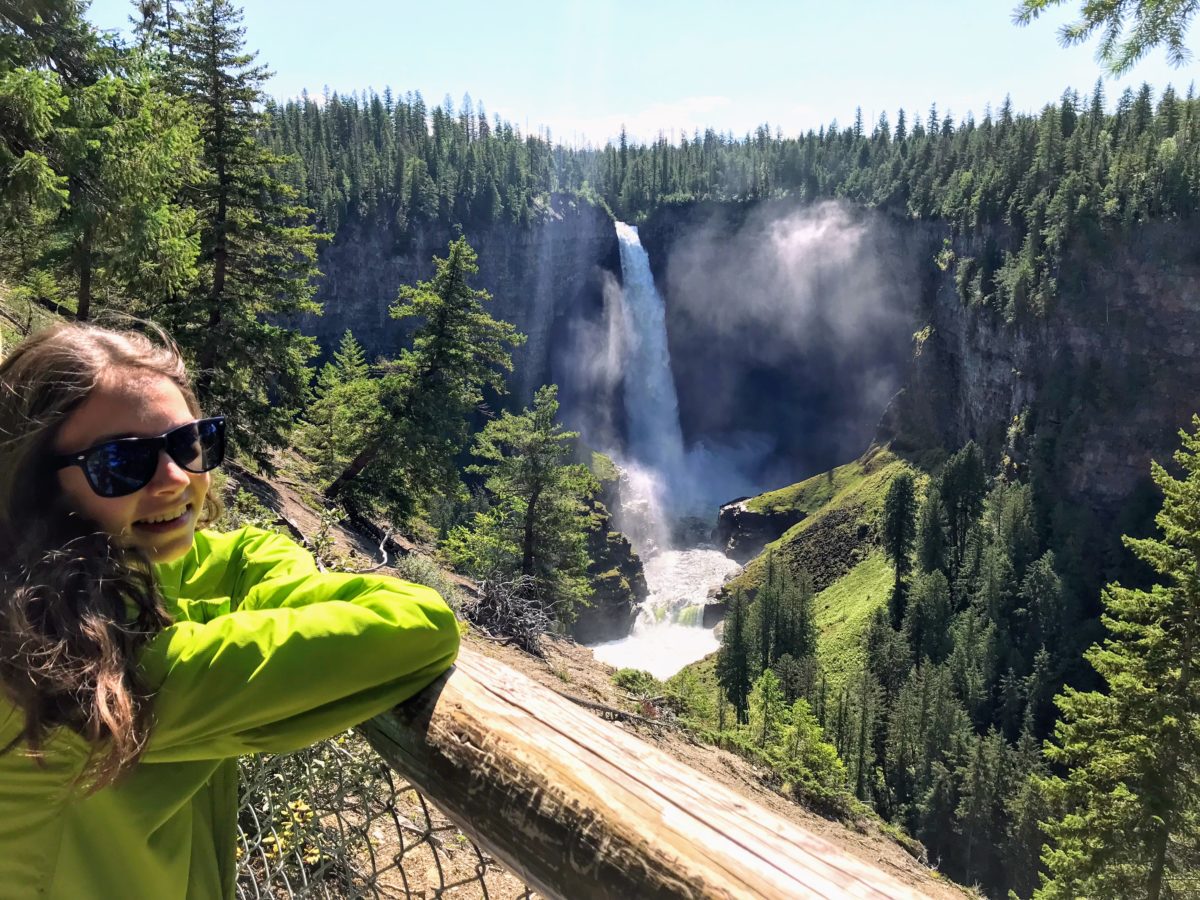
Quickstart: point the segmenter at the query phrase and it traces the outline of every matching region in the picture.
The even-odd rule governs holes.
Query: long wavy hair
[[[150,692],[138,671],[139,648],[172,622],[156,587],[150,562],[139,550],[121,547],[97,525],[67,508],[50,461],[57,430],[103,380],[121,372],[146,372],[165,376],[179,388],[194,416],[201,416],[185,365],[176,345],[160,330],[152,327],[154,338],[132,331],[117,331],[92,325],[59,324],[27,338],[0,362],[0,689],[24,715],[24,730],[6,751],[23,742],[27,753],[40,761],[51,732],[64,726],[84,736],[92,751],[81,778],[92,791],[112,783],[139,760],[150,730]],[[211,491],[197,526],[211,524],[220,514],[220,505]]]

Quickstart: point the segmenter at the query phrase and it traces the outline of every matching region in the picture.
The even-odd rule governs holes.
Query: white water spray
[[[615,227],[620,246],[623,282],[614,340],[623,375],[627,440],[624,453],[613,453],[622,469],[622,508],[617,516],[620,526],[643,556],[649,593],[629,638],[593,646],[595,657],[615,666],[645,669],[661,679],[670,676],[684,666],[718,648],[713,631],[702,626],[703,605],[710,595],[738,566],[713,547],[697,547],[681,550],[671,549],[672,524],[688,509],[687,499],[696,493],[689,483],[692,469],[684,449],[667,338],[664,302],[654,283],[646,251],[642,248],[636,227],[617,222]]]

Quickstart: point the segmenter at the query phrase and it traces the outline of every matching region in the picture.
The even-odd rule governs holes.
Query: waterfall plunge
[[[624,286],[622,307],[624,372],[626,387],[625,402],[628,432],[628,454],[642,466],[662,474],[669,481],[672,474],[680,472],[684,457],[677,396],[671,369],[665,322],[665,305],[654,283],[647,253],[641,245],[637,227],[617,222],[616,231],[619,241]]]
[[[615,666],[641,668],[662,679],[717,648],[712,630],[700,627],[700,612],[709,592],[739,567],[716,549],[695,547],[682,550],[670,549],[671,525],[685,508],[681,498],[691,495],[691,468],[684,447],[667,340],[664,302],[654,283],[646,251],[642,248],[636,227],[617,222],[616,230],[620,245],[623,285],[620,300],[617,356],[622,363],[627,437],[625,453],[614,454],[624,473],[618,523],[644,557],[649,593],[630,637],[594,646],[595,657]]]
[[[667,341],[664,301],[655,286],[646,251],[642,248],[637,228],[618,221],[615,225],[619,243],[623,281],[617,313],[618,330],[616,336],[624,386],[624,405],[627,438],[625,452],[616,455],[623,472],[622,494],[624,501],[617,519],[620,527],[644,556],[670,548],[676,489],[684,462],[682,433]]]

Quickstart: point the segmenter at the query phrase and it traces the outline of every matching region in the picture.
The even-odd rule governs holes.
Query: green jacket
[[[235,757],[247,753],[292,751],[354,726],[412,696],[452,664],[460,641],[453,613],[433,590],[375,575],[319,574],[309,553],[284,537],[252,528],[226,534],[200,532],[186,558],[157,568],[159,582],[176,622],[149,642],[141,662],[155,693],[151,737],[141,763],[117,785],[83,798],[71,785],[84,764],[87,746],[77,734],[61,729],[47,746],[47,766],[37,767],[17,748],[0,757],[0,898],[211,900],[234,895],[237,780]],[[0,697],[0,748],[9,744],[21,730],[22,715]]]

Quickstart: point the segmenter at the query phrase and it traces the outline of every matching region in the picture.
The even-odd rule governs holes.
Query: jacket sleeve
[[[347,729],[412,696],[449,667],[457,654],[459,635],[454,615],[434,590],[383,576],[317,573],[308,553],[286,538],[250,530],[210,544],[215,549],[190,576],[230,589],[233,611],[204,622],[179,621],[155,637],[142,655],[142,671],[154,689],[152,734],[143,761],[152,763],[222,758],[254,752],[288,752]],[[229,571],[215,573],[224,563]]]

